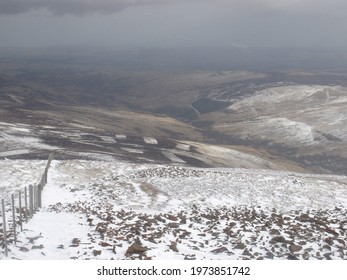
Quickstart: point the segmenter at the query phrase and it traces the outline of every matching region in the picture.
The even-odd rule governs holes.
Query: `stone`
[[[112,244],[105,242],[102,241],[98,244],[103,247],[107,247],[112,246]]]
[[[240,242],[241,243],[237,243],[237,244],[234,248],[234,249],[238,249],[243,250],[246,248],[246,245]]]
[[[102,251],[100,250],[93,250],[93,255],[96,256],[101,255]]]
[[[295,253],[300,251],[304,248],[303,247],[298,245],[293,244],[289,246],[289,250],[291,253]]]
[[[220,247],[215,249],[211,251],[211,253],[216,254],[225,253],[229,253],[229,251],[226,247],[222,246],[224,247]]]
[[[289,254],[287,258],[289,260],[299,260],[295,255]]]
[[[266,257],[270,259],[274,259],[275,255],[271,252],[269,250],[266,254]]]
[[[325,259],[330,260],[332,260],[331,255],[331,253],[327,253],[325,254],[324,255]]]
[[[288,243],[288,241],[282,236],[275,236],[277,237],[273,237],[269,242],[270,244],[283,243]]]
[[[42,244],[40,245],[34,245],[30,248],[33,250],[38,249],[43,249],[44,247]]]
[[[25,247],[20,247],[20,251],[23,252],[29,252],[29,249]]]
[[[185,255],[184,260],[196,260],[196,255]]]
[[[244,256],[248,256],[252,258],[254,257],[250,252],[248,249],[245,249],[242,255]]]
[[[128,248],[126,252],[126,256],[127,256],[135,254],[142,254],[148,250],[147,248],[142,246],[139,244],[135,242],[136,243],[134,243]]]
[[[81,243],[80,239],[77,238],[73,238],[72,243],[73,244],[79,245],[80,241]]]
[[[172,222],[167,225],[171,228],[179,228],[179,224],[177,223]]]
[[[280,235],[280,231],[276,229],[271,229],[270,232],[271,235]]]
[[[178,248],[177,247],[177,243],[175,242],[171,242],[171,244],[169,246],[170,249],[175,252],[179,252]]]

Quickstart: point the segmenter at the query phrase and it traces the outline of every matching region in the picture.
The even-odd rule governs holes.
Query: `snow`
[[[182,143],[178,143],[175,148],[179,150],[188,151],[190,151],[190,145]]]
[[[162,154],[167,157],[167,158],[173,162],[180,163],[185,163],[185,161],[176,156],[174,153],[167,151],[162,151]]]
[[[208,169],[173,166],[134,164],[117,161],[54,160],[49,171],[48,183],[44,188],[42,200],[44,205],[24,227],[18,238],[17,246],[10,245],[11,251],[8,258],[29,259],[128,259],[140,257],[158,259],[242,259],[262,257],[279,259],[288,257],[289,244],[300,246],[300,253],[292,253],[299,258],[325,258],[340,259],[345,257],[347,252],[342,243],[347,241],[347,233],[341,229],[341,223],[346,222],[347,192],[346,177],[245,169],[215,168]],[[19,186],[36,182],[46,162],[11,160],[11,164],[6,161],[0,161],[1,195],[11,192],[13,183],[19,182]],[[126,255],[127,248],[138,239],[147,250],[145,255]],[[273,239],[279,235],[289,241],[288,246],[278,246]],[[327,252],[325,246],[328,242],[331,249]],[[337,232],[337,236],[329,232]]]
[[[0,152],[7,152],[10,150],[20,150],[43,149],[51,151],[58,148],[43,143],[39,138],[32,137],[30,136],[32,132],[32,127],[28,125],[16,123],[14,124],[4,123],[0,122],[0,142],[5,150]]]
[[[116,139],[123,140],[124,140],[128,137],[126,135],[118,134],[115,135]]]
[[[143,154],[143,150],[135,149],[131,148],[127,148],[123,147],[121,149],[127,152],[137,154]]]
[[[148,137],[144,137],[143,139],[146,144],[157,145],[158,143],[158,141],[154,138]]]
[[[26,149],[17,149],[19,150],[15,150],[4,152],[0,152],[0,157],[3,157],[17,155],[26,154],[30,153],[30,150]]]

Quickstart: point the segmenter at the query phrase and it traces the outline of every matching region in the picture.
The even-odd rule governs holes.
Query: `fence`
[[[34,214],[42,205],[42,191],[47,182],[48,172],[51,162],[55,155],[51,153],[48,158],[44,173],[42,174],[40,182],[36,185],[30,185],[29,187],[25,187],[23,191],[18,191],[17,196],[14,194],[11,195],[11,202],[6,204],[4,199],[1,200],[2,228],[2,232],[0,231],[0,242],[1,247],[4,251],[4,255],[8,256],[8,244],[12,243],[16,245],[17,241],[17,226],[23,232],[23,221],[28,222],[28,220],[32,218]],[[9,219],[5,218],[9,215]],[[22,204],[24,198],[24,205]],[[8,207],[6,206],[11,205]]]

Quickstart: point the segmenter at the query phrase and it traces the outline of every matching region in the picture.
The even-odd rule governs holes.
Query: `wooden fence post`
[[[41,182],[38,186],[38,207],[41,208],[42,206],[42,186]]]
[[[34,203],[33,190],[33,186],[31,185],[29,185],[29,202],[30,214],[30,218],[34,217],[33,216],[34,208]]]
[[[14,240],[14,244],[18,243],[17,242],[16,225],[15,207],[15,203],[14,196],[12,193],[11,197],[12,213],[12,222],[13,230]]]
[[[36,212],[37,206],[37,185],[34,185],[33,188],[33,193],[34,207],[34,212]]]
[[[22,223],[23,225],[22,212],[22,197],[21,192],[19,189],[18,195],[19,199],[18,197],[19,203],[19,219],[21,233],[23,231],[23,227]]]
[[[2,208],[3,224],[3,235],[4,239],[3,243],[4,241],[5,252],[6,258],[8,255],[7,238],[6,221],[5,206],[4,199],[2,199]]]
[[[24,192],[25,200],[25,217],[27,223],[28,221],[28,202],[27,191],[27,187],[25,187],[25,194]]]

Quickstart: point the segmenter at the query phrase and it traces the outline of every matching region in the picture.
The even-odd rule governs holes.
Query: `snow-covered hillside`
[[[261,170],[180,167],[173,165],[156,165],[134,164],[116,161],[54,160],[50,169],[48,181],[43,193],[43,207],[24,227],[16,246],[10,244],[9,258],[33,259],[223,259],[347,259],[347,178],[342,176],[313,175]],[[12,165],[16,167],[15,178],[21,178],[19,171],[23,170],[23,182],[28,183],[28,169],[36,170],[41,163],[12,160]],[[1,161],[0,178],[7,178],[2,184],[2,191],[18,184],[11,177],[9,161]],[[31,172],[33,184],[37,181],[36,174]]]

